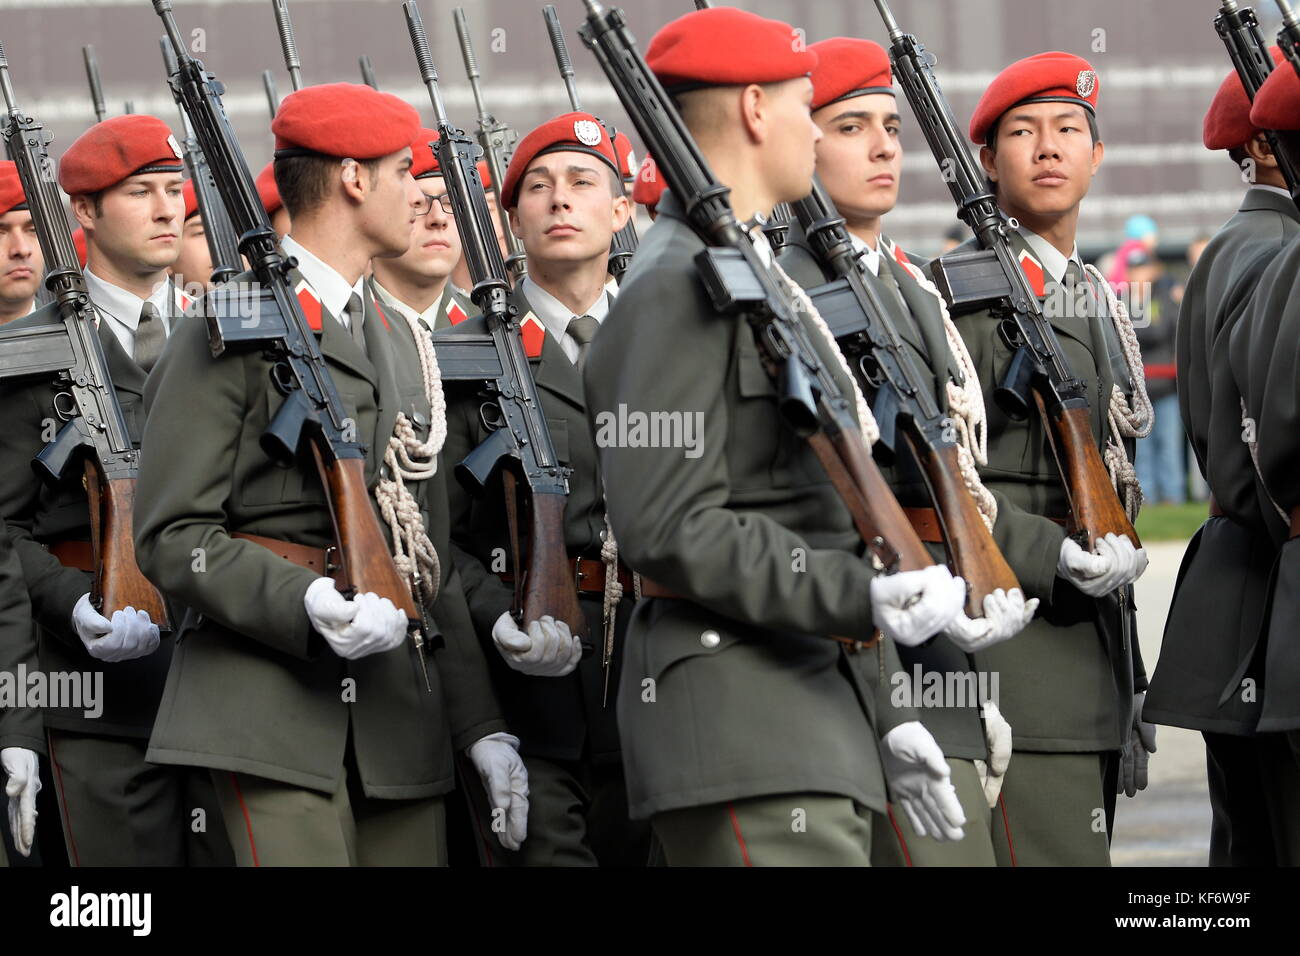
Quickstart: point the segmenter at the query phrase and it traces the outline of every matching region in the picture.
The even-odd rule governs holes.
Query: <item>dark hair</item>
[[[331,177],[339,167],[340,159],[321,155],[279,157],[275,159],[273,169],[274,179],[283,204],[292,219],[313,209],[325,200],[328,194]],[[372,188],[378,183],[380,159],[358,160],[359,165],[367,170]]]
[[[1101,140],[1098,123],[1095,114],[1091,111],[1085,108],[1084,112],[1094,147]],[[999,117],[990,127],[986,136],[986,146],[996,153],[996,143],[998,134],[1003,117]]]

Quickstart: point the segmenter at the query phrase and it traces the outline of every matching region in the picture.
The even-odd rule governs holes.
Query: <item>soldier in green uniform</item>
[[[427,662],[407,636],[405,614],[389,600],[367,592],[346,600],[324,573],[333,534],[323,486],[310,463],[282,468],[261,451],[259,440],[282,400],[267,355],[253,350],[212,358],[201,323],[183,325],[149,386],[146,443],[160,450],[143,457],[135,523],[140,566],[163,591],[190,607],[150,744],[150,760],[210,769],[239,864],[430,865],[445,860],[443,795],[453,787],[453,754],[462,749],[485,779],[503,842],[516,845],[526,835],[527,777],[499,713],[449,557],[444,475],[436,460],[444,420],[432,415],[431,389],[399,335],[401,326],[373,302],[361,278],[371,258],[403,254],[427,203],[409,172],[418,114],[396,97],[349,83],[301,89],[284,100],[272,126],[277,138],[276,181],[293,223],[281,246],[298,261],[289,277],[349,417],[368,448],[365,473],[400,563],[437,587],[415,595],[432,621]]]
[[[888,55],[878,44],[865,40],[838,37],[811,45],[820,58],[813,75],[812,116],[823,134],[817,146],[817,174],[840,214],[875,283],[915,367],[926,376],[940,409],[961,419],[972,466],[982,460],[985,423],[982,395],[968,356],[939,293],[902,250],[881,233],[881,218],[896,205],[902,161],[898,115]],[[903,815],[877,816],[872,848],[875,865],[997,865],[991,837],[990,801],[995,801],[1011,750],[1011,730],[993,700],[967,699],[942,700],[921,710],[921,719],[945,752],[968,825],[963,841],[940,841],[916,833]],[[921,672],[945,685],[974,689],[980,686],[968,653],[1012,636],[1027,624],[1039,602],[1016,591],[989,601],[985,617],[916,648],[899,648],[905,673]],[[922,539],[928,542],[937,561],[945,560],[939,524],[915,461],[901,458],[885,473]],[[808,289],[830,280],[794,223],[778,260],[792,278]],[[1021,516],[1015,508],[999,512],[995,495],[978,498],[990,520],[1001,517],[1005,526]],[[953,684],[948,675],[971,675],[970,683]],[[1015,536],[1015,527],[1003,527],[1002,536]]]
[[[413,163],[411,171],[428,200],[429,210],[416,224],[410,248],[402,256],[373,259],[370,283],[374,298],[385,307],[416,319],[428,333],[459,324],[477,311],[465,293],[449,279],[461,257],[461,243],[451,204],[438,162],[429,144],[438,138],[438,132],[423,128],[412,145]]]
[[[0,164],[0,325],[26,315],[35,309],[36,295],[43,277],[44,263],[31,214],[13,160],[2,160]]]
[[[510,546],[505,501],[498,483],[478,498],[455,484],[450,489],[454,542],[475,621],[509,725],[519,736],[531,783],[529,837],[519,854],[493,854],[490,862],[511,865],[645,865],[649,854],[648,826],[629,821],[613,703],[626,627],[633,606],[633,581],[608,532],[596,446],[588,424],[581,369],[592,340],[615,299],[605,285],[611,236],[630,216],[608,130],[592,115],[573,111],[547,121],[521,140],[503,182],[503,199],[528,258],[528,275],[516,285],[511,298],[522,319],[523,342],[557,458],[569,470],[563,532],[566,554],[589,636],[590,650],[584,655],[574,621],[515,621],[512,616],[513,590],[505,557]],[[468,454],[489,436],[491,399],[469,382],[448,395],[448,451],[452,461]],[[484,331],[484,319],[475,317],[461,329]]]
[[[0,701],[0,767],[3,771],[8,807],[8,824],[15,849],[24,856],[29,855],[35,838],[36,816],[36,797],[42,786],[39,771],[39,755],[46,754],[42,717],[38,708],[21,705],[16,701]],[[35,636],[23,570],[4,521],[0,521],[0,678],[16,689],[23,680],[22,674],[34,673],[39,669]],[[4,846],[0,843],[0,867],[8,866]]]
[[[228,861],[229,850],[220,834],[195,831],[193,813],[215,807],[209,783],[179,769],[155,767],[146,761],[146,742],[158,707],[172,646],[146,614],[130,608],[104,618],[89,604],[92,561],[88,499],[79,481],[47,487],[32,473],[31,460],[47,442],[65,404],[53,379],[7,382],[0,395],[8,417],[0,436],[0,515],[8,523],[30,593],[33,617],[41,626],[40,663],[46,673],[79,673],[103,687],[103,713],[92,718],[80,707],[49,708],[44,716],[68,856],[73,865],[174,865]],[[99,317],[99,331],[113,385],[133,443],[141,441],[143,387],[169,333],[178,326],[186,301],[168,279],[167,269],[177,257],[183,207],[181,151],[164,122],[148,115],[127,115],[98,123],[71,145],[60,163],[60,180],[88,242],[85,282]],[[61,325],[58,309],[52,305],[16,321],[14,325]]]
[[[1213,820],[1209,856],[1210,865],[1272,865],[1275,861],[1269,802],[1273,794],[1263,782],[1266,736],[1255,733],[1262,705],[1258,672],[1247,670],[1263,620],[1270,570],[1287,528],[1265,494],[1260,492],[1248,442],[1243,441],[1242,398],[1230,369],[1228,342],[1249,314],[1244,308],[1263,269],[1300,233],[1300,218],[1264,133],[1250,122],[1251,103],[1235,70],[1224,79],[1205,116],[1203,141],[1207,149],[1224,150],[1250,183],[1238,211],[1210,241],[1189,278],[1180,310],[1176,343],[1181,414],[1200,469],[1211,490],[1210,516],[1188,545],[1167,621],[1159,658],[1144,706],[1144,716],[1153,722],[1199,730],[1204,736]]]
[[[1040,417],[1033,413],[1019,422],[1008,417],[994,401],[993,390],[1003,382],[1012,354],[999,333],[999,318],[984,310],[955,318],[983,388],[988,418],[987,465],[980,469],[986,487],[1000,495],[999,510],[1019,509],[1016,538],[998,541],[1027,594],[1041,600],[1038,616],[1017,639],[974,654],[978,671],[1000,674],[1001,710],[1013,729],[1013,752],[994,821],[994,843],[1003,865],[1108,865],[1108,836],[1118,786],[1131,795],[1146,785],[1146,753],[1154,747],[1154,727],[1138,722],[1145,679],[1122,590],[1146,568],[1146,553],[1125,537],[1107,536],[1089,554],[1064,533],[1068,502]],[[1143,387],[1140,359],[1130,325],[1100,274],[1080,262],[1075,239],[1079,209],[1104,152],[1094,119],[1099,82],[1088,61],[1065,53],[1047,53],[1021,60],[1001,72],[981,98],[970,125],[970,135],[1002,209],[1020,224],[1010,237],[1016,258],[1039,297],[1073,374],[1087,383],[1093,435],[1117,475],[1132,517],[1140,497],[1130,460],[1133,439],[1149,430],[1150,408]],[[1038,526],[1031,535],[1023,524],[1029,519]]]
[[[715,312],[693,262],[705,244],[688,222],[681,200],[669,191],[658,200],[658,219],[643,241],[584,367],[587,412],[596,436],[611,523],[627,563],[642,575],[642,595],[629,624],[618,696],[618,717],[631,816],[649,820],[670,865],[870,864],[873,817],[886,811],[886,784],[917,830],[960,839],[963,818],[943,755],[912,709],[888,707],[882,674],[900,669],[894,642],[920,643],[959,617],[966,586],[941,566],[891,575],[875,575],[846,509],[809,446],[780,421],[773,384],[745,322]],[[808,194],[820,132],[808,114],[817,55],[803,47],[789,25],[721,6],[691,13],[660,29],[647,49],[647,63],[678,102],[690,133],[743,221]],[[798,315],[843,391],[852,396],[856,389],[823,319],[803,302]],[[694,442],[634,440],[633,420],[658,415],[698,423]],[[750,226],[751,241],[797,299],[803,294],[776,266],[760,229]],[[730,55],[717,56],[717,37],[728,36]],[[630,424],[623,437],[615,424],[621,414]],[[832,635],[861,640],[847,647]]]
[[[1262,518],[1279,547],[1272,570],[1259,639],[1249,661],[1263,691],[1253,748],[1255,769],[1234,786],[1257,786],[1262,790],[1275,865],[1300,866],[1300,679],[1296,642],[1297,596],[1300,592],[1296,539],[1300,532],[1300,496],[1297,492],[1297,353],[1300,329],[1296,290],[1297,266],[1300,262],[1300,243],[1293,234],[1280,253],[1260,256],[1255,265],[1267,265],[1256,281],[1250,267],[1235,282],[1254,291],[1228,341],[1232,381],[1244,401],[1239,410],[1239,436],[1256,460],[1260,485],[1251,486],[1248,472],[1229,488],[1233,504],[1220,500],[1224,510],[1235,514],[1254,492]],[[1281,63],[1257,93],[1249,118],[1254,127],[1291,133],[1300,130],[1300,80],[1288,63]],[[1210,477],[1218,476],[1218,464],[1211,466]],[[1216,341],[1216,352],[1223,347],[1222,339]]]

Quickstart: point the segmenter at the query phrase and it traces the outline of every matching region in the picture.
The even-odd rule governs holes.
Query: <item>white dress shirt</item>
[[[349,329],[352,317],[348,315],[348,304],[353,294],[359,295],[364,303],[363,286],[364,276],[360,277],[354,285],[349,285],[344,277],[303,246],[290,235],[286,235],[281,241],[281,248],[285,256],[291,256],[297,259],[299,271],[321,303],[325,311],[338,319],[345,328]],[[361,314],[354,318],[361,323],[364,319],[364,308]]]
[[[567,333],[568,324],[573,318],[588,314],[602,324],[608,313],[611,294],[607,286],[603,287],[595,302],[584,311],[575,313],[548,292],[541,288],[530,277],[524,276],[520,287],[534,314],[551,335],[558,341],[571,362],[577,364],[580,348],[579,342]]]
[[[1055,246],[1041,236],[1021,226],[1018,230],[1042,265],[1046,273],[1058,284],[1062,283],[1069,263],[1074,261],[1082,278],[1084,265],[1080,257],[1076,243],[1069,257],[1064,256]]]
[[[375,278],[372,282],[374,289],[382,303],[396,311],[400,314],[421,324],[430,332],[435,331],[440,312],[446,300],[447,287],[443,291],[428,309],[419,312],[399,299],[380,284]]]
[[[879,242],[877,238],[877,247],[873,249],[867,242],[852,232],[848,233],[855,252],[865,250],[862,260],[874,276],[879,276],[881,252],[879,250]]]
[[[126,354],[134,358],[134,344],[141,311],[145,301],[152,302],[163,322],[166,333],[170,335],[174,297],[173,286],[169,278],[160,282],[146,300],[99,277],[87,268],[83,273],[90,300],[119,342]]]

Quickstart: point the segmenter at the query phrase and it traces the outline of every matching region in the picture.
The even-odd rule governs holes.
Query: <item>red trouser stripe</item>
[[[1016,861],[1007,811],[1004,796],[999,794],[998,800],[1001,812],[1012,867],[1017,866]]]
[[[733,804],[729,802],[727,805],[734,832],[740,849],[744,867],[752,867],[752,863],[750,859]]]
[[[79,858],[70,822],[61,769],[56,758],[53,736],[47,733],[50,761],[54,768],[59,794],[59,801],[63,814],[63,822],[68,844],[72,853],[72,866],[80,866]]]
[[[908,848],[903,834],[898,824],[892,809],[892,805],[887,807],[888,817],[896,835],[903,853],[904,860],[907,867],[913,867]]]
[[[244,817],[252,859],[252,864],[255,868],[260,866],[252,829],[250,815],[239,787],[236,773],[230,772],[231,782]]]

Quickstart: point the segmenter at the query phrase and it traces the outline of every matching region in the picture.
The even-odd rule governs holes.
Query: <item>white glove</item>
[[[36,797],[42,786],[39,777],[37,753],[29,749],[18,747],[8,747],[0,751],[0,763],[8,777],[6,792],[9,798],[8,808],[9,824],[15,848],[25,857],[30,855],[34,839],[37,813],[35,805]]]
[[[527,675],[545,677],[561,677],[570,673],[577,667],[582,655],[581,640],[572,634],[567,623],[549,616],[544,616],[528,625],[527,634],[519,628],[509,612],[504,612],[493,625],[492,637],[499,652],[511,668]]]
[[[1012,728],[992,701],[985,701],[982,710],[984,735],[988,753],[988,761],[974,760],[989,808],[995,807],[1012,754]]]
[[[985,649],[1015,636],[1030,622],[1040,602],[1037,598],[1026,600],[1022,591],[1018,587],[1007,591],[1000,588],[985,596],[983,603],[984,617],[972,619],[961,613],[944,630],[945,635],[962,650],[969,653]]]
[[[1072,539],[1067,537],[1063,542],[1058,561],[1058,575],[1069,581],[1085,594],[1094,598],[1103,596],[1120,587],[1131,583],[1141,576],[1148,564],[1148,559],[1144,548],[1135,548],[1127,536],[1108,534],[1097,540],[1094,551],[1086,552]]]
[[[942,630],[962,612],[966,597],[966,585],[963,579],[956,577],[943,565],[931,565],[922,570],[875,575],[869,586],[873,621],[883,634],[903,646],[916,646]]]
[[[407,630],[407,617],[387,598],[382,598],[372,592],[358,594],[352,601],[340,595],[332,578],[320,577],[309,586],[304,596],[304,605],[311,624],[339,656],[351,660],[391,650],[403,643]]]
[[[117,662],[146,656],[156,650],[160,643],[160,633],[158,625],[152,622],[146,611],[138,611],[130,606],[114,612],[111,621],[93,609],[88,592],[82,596],[74,607],[72,621],[74,628],[90,655],[100,661]]]
[[[492,827],[503,847],[513,851],[519,850],[527,835],[528,798],[529,792],[527,770],[518,752],[519,739],[509,734],[495,733],[484,737],[469,747],[468,756],[478,772],[494,813],[494,822],[499,815],[495,811],[504,811],[505,829]]]
[[[955,790],[950,781],[950,769],[941,750],[931,735],[919,721],[908,721],[889,731],[881,741],[882,758],[893,801],[902,807],[916,833],[941,841],[962,839],[966,820]]]
[[[1123,749],[1117,791],[1131,798],[1139,791],[1147,787],[1150,754],[1156,752],[1156,725],[1141,719],[1141,714],[1146,692],[1135,693],[1133,705],[1133,718],[1127,746]]]

